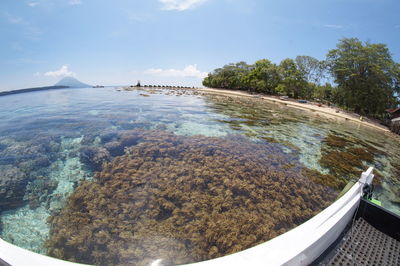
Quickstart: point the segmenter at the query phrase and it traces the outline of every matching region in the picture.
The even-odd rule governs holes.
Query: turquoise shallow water
[[[376,187],[376,197],[383,202],[383,206],[400,214],[400,178],[398,169],[400,160],[400,145],[398,140],[375,130],[345,121],[262,101],[255,98],[237,98],[187,93],[173,93],[167,90],[124,91],[113,88],[89,88],[37,92],[0,97],[0,212],[0,233],[2,238],[19,246],[44,254],[48,252],[44,244],[49,235],[50,226],[47,220],[49,216],[58,214],[73,191],[85,180],[91,181],[97,171],[101,171],[101,163],[123,154],[123,150],[114,151],[112,146],[120,134],[134,130],[169,132],[182,137],[199,135],[221,139],[231,139],[238,134],[252,143],[268,146],[272,153],[276,150],[289,167],[302,167],[315,170],[322,174],[342,174],[348,180],[357,176],[361,170],[373,165],[378,171],[380,181]],[[364,155],[355,173],[349,168],[334,170],[321,163],[321,159],[329,151],[337,152],[340,156],[358,148],[374,154],[372,160]],[[327,146],[332,136],[338,137],[339,141]]]

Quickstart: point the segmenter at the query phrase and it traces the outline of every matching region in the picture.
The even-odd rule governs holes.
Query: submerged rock
[[[93,134],[87,134],[86,136],[85,134],[81,141],[81,145],[92,145],[95,140],[96,136]]]
[[[0,211],[11,209],[20,206],[24,204],[23,198],[25,193],[25,189],[28,182],[26,174],[21,171],[17,168],[13,166],[9,165],[0,165]]]
[[[400,204],[400,189],[399,187],[391,186],[388,194],[389,196],[389,200],[394,203],[399,204]]]
[[[1,152],[7,148],[7,145],[2,143],[0,143],[0,152]]]
[[[24,197],[24,201],[25,200],[29,202],[29,207],[32,209],[39,207],[42,202],[44,202],[48,201],[49,197],[53,191],[57,188],[58,183],[57,180],[53,180],[50,178],[46,176],[38,176],[35,180],[29,183],[26,188],[26,192]]]
[[[104,148],[100,147],[85,146],[81,148],[80,147],[79,153],[80,151],[80,161],[88,166],[93,170],[97,171],[101,170],[102,164],[107,161],[110,160],[110,155],[108,151]]]
[[[6,139],[3,144],[5,147],[0,153],[0,165],[9,164],[16,165],[20,164],[24,166],[28,172],[40,168],[49,166],[51,162],[55,160],[58,152],[60,148],[60,144],[55,141],[53,137],[39,137],[38,139],[34,139],[30,141],[22,142],[24,141],[17,141],[14,139]]]
[[[106,132],[108,133],[104,133],[100,135],[101,144],[102,143],[106,143],[111,141],[117,138],[118,136],[117,132]]]
[[[119,156],[124,154],[124,149],[131,146],[135,145],[142,139],[143,135],[143,131],[141,130],[133,130],[131,131],[127,131],[121,134],[118,138],[119,139],[106,143],[104,146],[105,149],[107,149],[111,156],[116,157],[114,156]]]
[[[46,153],[55,153],[60,151],[60,141],[61,143],[60,137],[56,136],[39,136],[41,137],[37,137],[32,140],[32,144],[40,147],[41,152]]]
[[[42,156],[38,157],[38,158],[34,160],[34,163],[35,167],[48,167],[51,163],[47,156]]]
[[[287,167],[287,155],[276,144],[254,143],[243,138],[223,139],[199,136],[186,137],[160,131],[143,131],[135,134],[139,141],[136,145],[125,149],[126,153],[103,165],[102,171],[96,174],[94,181],[84,181],[71,196],[63,210],[49,219],[51,230],[47,245],[50,255],[63,259],[85,263],[105,265],[147,265],[157,259],[168,264],[179,264],[210,259],[242,250],[270,239],[305,221],[332,202],[337,193],[323,185],[312,183],[308,177],[301,175],[298,161]]]
[[[124,152],[124,146],[122,146],[120,142],[116,141],[112,141],[105,144],[104,147],[109,152],[112,157],[113,155],[113,157],[122,155]]]

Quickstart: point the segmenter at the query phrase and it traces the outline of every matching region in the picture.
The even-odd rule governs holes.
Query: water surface
[[[195,262],[228,254],[256,245],[288,230],[305,221],[330,204],[349,180],[356,179],[369,165],[376,168],[376,197],[383,202],[384,207],[399,213],[400,153],[399,141],[379,131],[354,123],[252,98],[243,98],[202,94],[183,90],[160,90],[150,89],[127,91],[114,88],[88,88],[37,92],[0,97],[0,183],[1,237],[14,244],[38,252],[73,261],[100,264],[145,264],[160,259],[166,264]]]

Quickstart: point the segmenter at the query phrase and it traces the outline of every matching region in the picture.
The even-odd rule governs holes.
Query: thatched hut
[[[388,109],[385,111],[388,112],[390,114],[391,118],[392,119],[399,118],[400,116],[400,107],[396,107],[398,108]]]

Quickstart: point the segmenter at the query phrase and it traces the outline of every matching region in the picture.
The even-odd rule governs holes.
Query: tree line
[[[385,44],[362,43],[358,38],[344,38],[338,42],[336,49],[329,50],[325,60],[319,60],[310,56],[298,56],[294,59],[285,59],[278,64],[274,63],[267,59],[261,59],[252,64],[241,62],[228,64],[211,72],[203,81],[203,85],[207,87],[238,90],[275,95],[285,95],[297,99],[319,100],[329,103],[333,103],[363,115],[378,118],[384,118],[385,109],[396,107],[400,102],[397,96],[400,95],[400,64],[394,61],[389,50]]]

